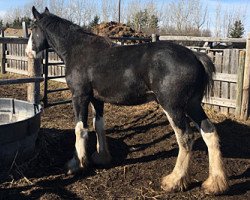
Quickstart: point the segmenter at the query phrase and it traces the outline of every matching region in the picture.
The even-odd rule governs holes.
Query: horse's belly
[[[104,95],[94,90],[94,95],[96,99],[109,103],[117,105],[128,105],[126,106],[133,105],[138,105],[142,104],[155,100],[155,98],[154,94],[150,91],[143,93],[114,93],[111,95]]]

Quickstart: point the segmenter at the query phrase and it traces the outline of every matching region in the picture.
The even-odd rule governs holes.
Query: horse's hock
[[[11,167],[14,162],[21,162],[27,159],[31,156],[35,149],[35,142],[37,138],[40,127],[41,115],[41,106],[31,103],[24,101],[14,99],[6,98],[0,98],[0,174],[7,172]]]

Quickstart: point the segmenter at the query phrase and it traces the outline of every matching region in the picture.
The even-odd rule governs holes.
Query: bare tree
[[[20,8],[13,8],[11,9],[10,9],[5,13],[4,18],[4,23],[10,23],[14,21],[15,19],[20,18],[23,16],[22,11],[22,9]]]
[[[240,20],[243,24],[245,23],[246,15],[246,7],[244,8],[240,6],[235,7],[231,8],[227,7],[226,9],[224,6],[222,11],[222,6],[220,2],[218,2],[216,9],[215,20],[214,18],[215,26],[214,35],[217,37],[228,37],[229,33],[229,31],[235,21],[239,21]]]
[[[101,8],[102,16],[101,16],[103,21],[107,22],[111,20],[112,21],[118,21],[119,16],[118,15],[119,4],[119,0],[102,0],[101,3]]]
[[[165,4],[164,2],[160,8],[159,13],[159,20],[161,24],[162,30],[163,31],[164,29],[164,34],[166,34],[165,31],[169,31],[171,29],[172,25],[171,18],[170,19],[171,14],[170,16],[171,10],[169,4],[165,2]]]
[[[49,5],[50,11],[59,16],[63,16],[64,12],[64,0],[49,0]]]
[[[110,0],[110,7],[111,11],[110,9],[111,16],[111,20],[114,21],[119,21],[119,1],[121,0]]]
[[[31,12],[32,6],[34,6],[39,10],[42,12],[43,10],[44,12],[44,10],[47,5],[47,0],[32,0],[32,1],[24,5],[22,9],[22,13],[24,17],[28,17],[32,18],[32,14]]]
[[[202,29],[205,24],[206,24],[207,20],[208,13],[207,6],[204,6],[204,5],[201,0],[176,0],[178,1],[173,1],[163,6],[165,12],[161,11],[161,22],[163,26],[173,34],[181,35],[186,34],[190,34],[199,35],[202,33]]]
[[[30,4],[29,3],[30,7],[30,10],[32,6],[35,6],[38,10],[43,11],[47,5],[47,0],[32,0]]]
[[[192,3],[193,7],[192,12],[193,10],[192,14],[193,26],[198,30],[200,30],[205,23],[207,19],[207,7],[208,6],[204,7],[200,0],[193,0]]]
[[[128,0],[128,2],[125,9],[126,14],[125,15],[126,22],[131,22],[136,13],[140,11],[142,9],[142,5],[140,0]]]
[[[221,37],[222,27],[222,16],[221,5],[219,1],[216,8],[215,21],[215,28],[214,33],[216,37]]]
[[[171,2],[170,5],[172,11],[171,16],[171,21],[176,24],[175,25],[178,32],[181,33],[185,28],[188,22],[189,14],[190,16],[191,12],[189,12],[189,3],[185,0],[181,0],[177,2]]]
[[[102,0],[101,3],[102,1],[101,5],[102,11],[102,18],[104,22],[108,22],[110,20],[111,12],[111,5],[109,0]]]
[[[90,23],[90,22],[98,12],[97,9],[97,2],[94,0],[91,1],[87,0],[70,0],[68,4],[67,9],[65,9],[65,12],[66,18],[78,24],[79,25],[85,26]]]
[[[150,0],[143,0],[145,1],[139,0],[129,0],[125,8],[125,11],[124,18],[126,22],[131,22],[140,11],[145,11],[146,9],[148,13],[151,17],[153,15],[158,17],[159,12],[158,14],[157,6],[155,2],[156,1]]]

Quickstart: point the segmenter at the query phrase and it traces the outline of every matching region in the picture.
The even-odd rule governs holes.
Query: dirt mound
[[[94,27],[92,31],[96,34],[101,36],[114,37],[134,37],[143,38],[147,38],[149,37],[145,34],[141,32],[138,32],[133,29],[129,26],[125,24],[120,23],[111,21],[112,22],[103,23],[99,24]]]

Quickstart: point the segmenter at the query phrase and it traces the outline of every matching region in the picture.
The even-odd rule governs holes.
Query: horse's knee
[[[181,141],[182,145],[185,149],[185,150],[190,151],[191,151],[194,143],[194,134],[189,132],[188,134],[187,132],[183,134]]]
[[[85,142],[87,140],[88,136],[88,131],[85,127],[84,129],[83,122],[79,121],[81,122],[78,122],[75,128],[75,129],[76,142]]]
[[[184,125],[182,129],[181,129],[179,133],[176,133],[179,135],[178,138],[179,141],[178,141],[181,146],[187,151],[191,151],[193,146],[194,141],[195,137],[194,139],[194,134],[186,118],[185,117]]]
[[[104,121],[103,117],[97,116],[95,118],[95,129],[98,133],[102,133],[104,130],[104,128],[105,124],[104,126]]]
[[[187,151],[191,151],[193,146],[194,141],[195,137],[194,139],[194,134],[192,130],[191,129],[190,125],[186,122],[185,130],[184,128],[181,133],[182,134],[178,134],[180,135],[178,140],[179,140],[180,145]]]

